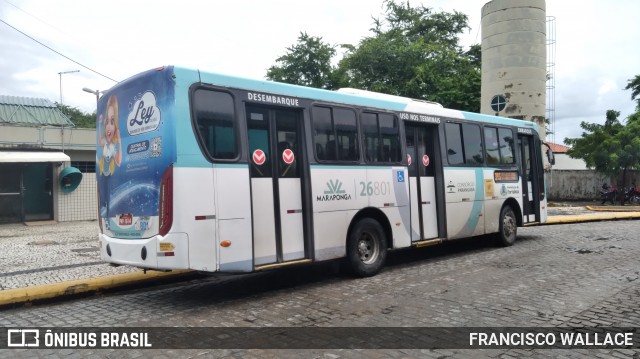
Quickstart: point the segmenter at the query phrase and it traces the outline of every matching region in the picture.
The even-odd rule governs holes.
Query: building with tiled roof
[[[0,174],[0,223],[52,220],[61,221],[95,219],[97,211],[95,177],[95,148],[96,134],[94,129],[75,129],[73,122],[52,102],[46,99],[0,95]]]
[[[545,142],[551,149],[555,156],[555,164],[553,167],[554,170],[587,170],[586,164],[583,159],[571,158],[566,152],[572,148],[562,145],[549,142]]]
[[[547,146],[548,144],[553,153],[557,154],[558,153],[566,153],[570,148],[570,147],[562,145],[549,142],[547,142]]]
[[[73,127],[74,125],[70,119],[58,109],[57,105],[46,99],[9,96],[0,95],[0,124],[7,124],[29,126],[60,126]]]

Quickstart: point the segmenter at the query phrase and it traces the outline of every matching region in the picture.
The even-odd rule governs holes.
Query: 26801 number
[[[391,186],[390,182],[369,181],[367,182],[362,181],[358,184],[360,184],[360,196],[373,196],[386,195],[391,193]]]

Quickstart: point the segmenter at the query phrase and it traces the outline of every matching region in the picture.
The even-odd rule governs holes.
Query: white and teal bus
[[[544,222],[547,218],[542,149],[537,126],[530,122],[452,110],[434,103],[352,89],[329,91],[261,80],[253,80],[170,66],[144,72],[116,85],[102,96],[98,105],[97,160],[101,257],[111,263],[161,270],[186,269],[209,272],[245,272],[343,258],[355,275],[370,276],[381,270],[389,249],[427,246],[461,238],[492,234],[505,246],[515,243],[517,227]]]

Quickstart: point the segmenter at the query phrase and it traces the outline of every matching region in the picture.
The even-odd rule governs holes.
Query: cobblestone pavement
[[[83,222],[64,222],[53,224],[36,225],[12,224],[0,226],[0,290],[29,287],[109,275],[140,271],[140,269],[125,266],[117,267],[110,266],[100,260],[97,234],[99,230],[96,221],[87,221]],[[591,202],[569,202],[555,204],[548,209],[549,216],[570,216],[601,213],[587,209],[585,205],[595,205]],[[625,209],[635,208],[627,205]]]
[[[468,240],[415,250],[391,252],[388,266],[373,278],[355,279],[336,274],[332,265],[319,265],[238,276],[214,276],[178,283],[63,302],[8,309],[0,314],[0,327],[75,326],[115,326],[296,327],[379,327],[392,326],[415,327],[640,327],[640,221],[614,221],[521,228],[515,246],[497,249],[487,240]],[[0,352],[0,358],[21,357],[55,358],[59,357],[162,358],[190,357],[251,358],[309,357],[316,358],[485,358],[555,357],[576,358],[640,358],[638,350],[526,350],[522,349],[466,350],[153,350],[30,350]]]
[[[98,236],[99,229],[96,220],[85,222],[64,222],[53,224],[38,225],[10,224],[0,225],[0,283],[0,290],[27,287],[93,277],[137,271],[137,269],[126,267],[113,267],[101,261],[99,257]]]

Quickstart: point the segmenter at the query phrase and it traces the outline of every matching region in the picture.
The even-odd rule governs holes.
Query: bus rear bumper
[[[149,238],[141,239],[122,239],[110,237],[104,234],[99,234],[101,259],[110,263],[122,265],[128,265],[146,269],[157,269],[161,270],[182,269],[189,269],[188,246],[188,236],[184,233],[170,233],[164,237],[157,235]]]

